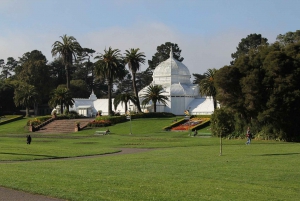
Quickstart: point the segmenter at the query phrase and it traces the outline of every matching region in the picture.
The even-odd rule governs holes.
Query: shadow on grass
[[[12,153],[0,152],[0,154],[12,155],[16,155],[29,156],[37,156],[42,157],[53,158],[57,158],[57,156],[45,155],[31,154],[26,154],[16,153]]]
[[[280,153],[276,154],[263,154],[260,156],[280,156],[283,155],[281,156],[290,155],[296,155],[300,154],[300,153]]]

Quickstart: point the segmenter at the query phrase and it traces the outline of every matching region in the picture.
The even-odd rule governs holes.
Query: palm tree
[[[136,103],[138,111],[139,112],[141,112],[141,109],[139,101],[137,89],[136,84],[136,73],[139,69],[140,67],[140,63],[144,64],[145,62],[144,56],[145,58],[145,56],[143,52],[137,52],[140,50],[139,48],[135,49],[133,48],[129,50],[126,50],[125,57],[125,63],[128,64],[128,67],[132,74],[132,79],[134,92],[136,99],[137,102]]]
[[[69,90],[70,84],[70,74],[69,70],[73,63],[73,58],[76,59],[76,56],[81,53],[82,49],[82,48],[75,38],[72,36],[67,36],[66,34],[62,36],[59,36],[62,38],[62,42],[58,41],[54,42],[55,43],[51,46],[53,47],[51,52],[53,57],[59,54],[59,55],[63,60],[63,62],[65,66],[66,75],[67,83],[67,87]]]
[[[66,106],[66,108],[69,108],[69,106],[73,106],[75,101],[73,99],[70,90],[66,88],[58,88],[54,90],[51,95],[52,97],[49,102],[49,105],[52,107],[57,107],[55,106],[60,105],[60,113],[63,114],[63,107]]]
[[[122,79],[125,75],[125,68],[123,60],[121,56],[120,51],[119,49],[112,49],[110,46],[108,50],[104,49],[104,54],[100,54],[100,55],[94,58],[99,60],[96,63],[95,69],[95,73],[97,76],[105,78],[107,82],[108,86],[108,115],[112,115],[112,88],[113,80],[116,79]]]
[[[38,94],[34,86],[24,83],[22,83],[19,87],[15,89],[14,96],[14,102],[16,106],[22,106],[26,107],[26,117],[30,116],[29,115],[29,107],[34,105],[38,100]]]
[[[156,103],[159,102],[160,102],[166,105],[167,104],[166,102],[168,99],[168,97],[160,94],[164,93],[163,92],[163,87],[160,85],[154,85],[150,84],[146,89],[146,93],[140,98],[143,98],[142,105],[146,105],[147,104],[151,101],[152,101],[154,108],[154,112],[156,112]]]
[[[201,80],[199,84],[200,92],[201,95],[211,96],[213,99],[214,109],[218,108],[217,107],[216,95],[217,93],[216,89],[214,85],[214,76],[217,71],[214,67],[213,69],[208,69],[206,73],[204,73],[205,78]]]
[[[124,112],[126,113],[128,109],[127,105],[130,100],[133,104],[136,104],[136,97],[133,95],[129,93],[122,93],[124,94],[120,94],[115,97],[114,101],[114,105],[115,111],[116,109],[119,104],[123,104],[124,102],[125,106],[125,110]]]

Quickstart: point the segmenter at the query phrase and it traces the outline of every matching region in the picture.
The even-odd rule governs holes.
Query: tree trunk
[[[29,117],[29,107],[26,107],[26,117]]]
[[[60,107],[60,113],[62,116],[63,112],[63,104],[61,102]]]
[[[67,88],[68,90],[70,86],[69,72],[69,67],[67,63],[65,66],[66,76],[67,84],[66,82]]]
[[[154,110],[155,114],[156,112],[156,102],[157,101],[153,102]]]
[[[136,99],[137,102],[136,103],[139,114],[140,113],[142,112],[141,109],[139,100],[138,93],[136,87],[136,76],[135,78],[136,74],[134,73],[132,73],[133,78],[132,76],[133,86],[134,92]]]
[[[38,104],[36,103],[34,103],[34,115],[37,116],[38,114]]]
[[[112,97],[111,93],[112,89],[112,83],[109,79],[108,84],[108,115],[111,116],[112,114]]]
[[[128,109],[127,104],[129,102],[125,102],[125,115]]]
[[[216,97],[213,97],[213,100],[214,110],[218,109],[217,108],[217,104]]]

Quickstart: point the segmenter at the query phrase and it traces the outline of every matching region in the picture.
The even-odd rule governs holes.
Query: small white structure
[[[73,107],[70,107],[70,111],[76,111],[80,114],[87,117],[95,117],[100,109],[103,116],[104,115],[108,115],[108,99],[97,99],[97,98],[93,91],[92,92],[89,98],[88,99],[78,98],[73,98],[75,102],[74,103]],[[115,112],[119,112],[120,114],[124,114],[125,110],[125,105],[119,104]],[[115,99],[112,99],[112,104],[114,100]]]
[[[172,113],[176,115],[183,115],[185,110],[189,110],[191,115],[202,114],[210,114],[214,112],[213,99],[210,97],[201,97],[199,93],[199,85],[195,85],[190,82],[191,75],[187,67],[182,63],[173,58],[173,54],[172,49],[170,53],[170,58],[163,62],[158,65],[155,69],[153,73],[153,78],[152,85],[160,85],[164,88],[164,92],[161,94],[168,97],[167,105],[164,105],[157,103],[157,112],[168,112]],[[144,96],[147,86],[139,92],[139,97]],[[146,109],[150,112],[154,110],[151,102]]]
[[[160,85],[164,88],[164,92],[161,94],[168,97],[167,105],[162,105],[161,103],[157,103],[157,112],[168,112],[172,113],[176,115],[184,115],[184,110],[189,110],[191,115],[204,114],[212,114],[214,110],[213,101],[212,97],[201,97],[199,93],[199,86],[191,83],[190,79],[191,75],[187,67],[182,63],[173,58],[173,53],[171,50],[170,54],[170,58],[158,65],[155,69],[153,73],[153,80],[151,84],[156,85]],[[83,115],[89,117],[93,117],[97,115],[97,111],[101,110],[103,115],[108,115],[108,99],[97,99],[97,98],[93,91],[88,99],[74,98],[75,103],[74,106],[69,109],[74,110]],[[149,103],[144,109],[143,107],[144,112],[148,111],[153,112],[154,111],[153,104]],[[120,114],[124,114],[124,110],[125,106],[120,103],[115,112],[119,112]],[[145,94],[145,91],[148,86],[147,86],[138,93],[140,97]],[[136,107],[129,103],[128,109],[135,111]]]

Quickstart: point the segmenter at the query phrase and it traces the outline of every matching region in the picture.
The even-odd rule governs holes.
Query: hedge
[[[23,115],[15,115],[15,117],[9,119],[4,121],[1,121],[0,124],[1,125],[12,122],[18,120],[23,119]]]

